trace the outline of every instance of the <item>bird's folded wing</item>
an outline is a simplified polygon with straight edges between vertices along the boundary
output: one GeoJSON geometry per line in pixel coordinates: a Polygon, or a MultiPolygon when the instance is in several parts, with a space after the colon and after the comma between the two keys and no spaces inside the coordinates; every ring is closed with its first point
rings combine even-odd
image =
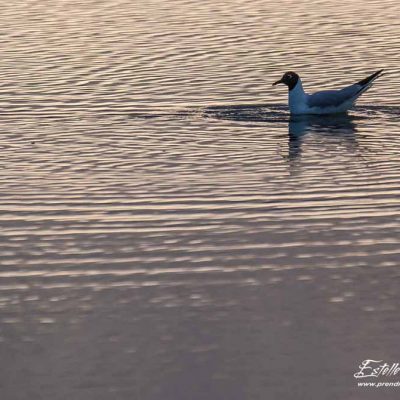
{"type": "Polygon", "coordinates": [[[355,100],[362,89],[362,86],[358,84],[355,84],[340,90],[330,90],[317,92],[307,96],[307,105],[311,108],[315,107],[320,108],[337,107],[349,101],[355,100]]]}

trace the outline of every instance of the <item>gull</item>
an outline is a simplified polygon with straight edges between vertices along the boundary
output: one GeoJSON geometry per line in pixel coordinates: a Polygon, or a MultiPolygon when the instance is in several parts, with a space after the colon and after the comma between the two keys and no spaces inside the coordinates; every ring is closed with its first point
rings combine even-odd
{"type": "Polygon", "coordinates": [[[325,90],[310,94],[305,93],[299,75],[294,72],[286,72],[281,79],[272,85],[283,84],[288,85],[289,93],[289,108],[291,114],[327,114],[342,113],[348,111],[354,104],[360,95],[369,89],[374,81],[382,74],[382,69],[354,84],[339,90],[325,90]]]}

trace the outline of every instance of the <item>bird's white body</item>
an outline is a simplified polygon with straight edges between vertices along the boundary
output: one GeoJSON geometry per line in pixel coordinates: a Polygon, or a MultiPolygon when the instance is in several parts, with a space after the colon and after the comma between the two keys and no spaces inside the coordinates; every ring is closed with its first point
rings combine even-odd
{"type": "Polygon", "coordinates": [[[300,78],[295,88],[289,91],[289,108],[291,114],[325,114],[342,113],[347,111],[354,105],[355,101],[358,97],[352,96],[350,95],[346,101],[346,97],[343,102],[337,103],[330,105],[329,101],[335,93],[333,92],[339,93],[339,91],[329,91],[319,92],[311,95],[304,92],[301,80],[300,78]],[[313,102],[313,96],[317,95],[322,99],[319,103],[317,98],[313,102]]]}
{"type": "Polygon", "coordinates": [[[296,74],[292,72],[286,73],[280,81],[273,84],[284,83],[289,87],[289,108],[291,114],[318,114],[316,115],[327,114],[342,113],[347,111],[354,105],[357,100],[365,91],[369,89],[376,78],[380,76],[382,69],[359,82],[339,90],[331,90],[321,91],[311,94],[305,93],[300,77],[296,74]]]}
{"type": "Polygon", "coordinates": [[[291,90],[289,92],[289,108],[291,113],[294,114],[302,114],[307,113],[306,100],[306,94],[304,91],[302,84],[300,77],[295,87],[291,90]]]}

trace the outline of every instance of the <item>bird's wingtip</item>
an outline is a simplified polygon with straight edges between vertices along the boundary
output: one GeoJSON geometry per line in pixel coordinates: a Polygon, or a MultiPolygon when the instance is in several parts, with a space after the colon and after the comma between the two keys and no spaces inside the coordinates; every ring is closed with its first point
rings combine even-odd
{"type": "Polygon", "coordinates": [[[364,86],[369,84],[381,75],[384,70],[385,69],[381,69],[364,79],[358,82],[359,85],[364,86]]]}

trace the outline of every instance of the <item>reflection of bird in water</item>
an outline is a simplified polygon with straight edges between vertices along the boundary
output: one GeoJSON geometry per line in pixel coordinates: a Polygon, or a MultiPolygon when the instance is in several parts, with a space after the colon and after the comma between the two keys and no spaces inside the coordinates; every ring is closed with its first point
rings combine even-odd
{"type": "Polygon", "coordinates": [[[325,90],[310,94],[305,93],[299,75],[294,72],[288,72],[284,74],[282,78],[272,85],[283,84],[289,87],[289,107],[291,115],[314,114],[320,115],[326,114],[342,113],[348,111],[355,103],[359,97],[371,87],[373,83],[381,74],[383,70],[380,70],[356,83],[339,90],[325,90]]]}
{"type": "Polygon", "coordinates": [[[352,134],[356,132],[356,127],[355,118],[345,114],[337,114],[339,115],[327,116],[306,115],[300,116],[292,116],[289,121],[288,129],[289,139],[289,158],[298,157],[301,151],[301,143],[305,134],[312,132],[329,134],[331,133],[337,136],[346,136],[351,139],[356,140],[352,134]]]}
{"type": "MultiPolygon", "coordinates": [[[[353,133],[357,132],[357,122],[368,117],[359,115],[349,115],[345,113],[320,115],[307,114],[303,115],[289,115],[284,112],[284,107],[277,105],[229,105],[227,106],[211,106],[203,109],[203,113],[204,117],[245,122],[249,122],[249,128],[253,122],[262,123],[267,127],[270,123],[275,127],[288,125],[288,152],[283,155],[279,145],[278,153],[289,162],[291,174],[295,173],[300,165],[299,161],[301,157],[302,147],[305,137],[309,134],[317,134],[316,140],[320,140],[326,137],[337,138],[336,145],[343,146],[350,152],[358,156],[360,160],[364,160],[364,155],[368,150],[360,146],[357,142],[357,136],[353,133]]],[[[326,141],[327,144],[332,143],[332,141],[326,141]]]]}
{"type": "Polygon", "coordinates": [[[345,114],[337,114],[339,115],[326,116],[308,115],[296,116],[292,116],[289,121],[288,128],[288,154],[287,158],[293,173],[298,165],[298,161],[301,157],[303,141],[307,134],[314,133],[321,135],[330,135],[341,138],[341,143],[344,143],[352,152],[356,152],[358,148],[358,143],[354,134],[357,130],[356,118],[345,114]]]}

